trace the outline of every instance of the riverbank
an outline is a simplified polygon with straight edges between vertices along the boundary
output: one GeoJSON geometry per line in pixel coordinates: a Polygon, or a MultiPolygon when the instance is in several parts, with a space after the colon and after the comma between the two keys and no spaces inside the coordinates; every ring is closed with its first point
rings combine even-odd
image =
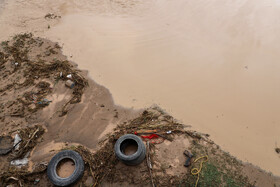
{"type": "Polygon", "coordinates": [[[146,110],[135,110],[123,108],[115,105],[109,91],[88,78],[86,71],[79,70],[75,64],[62,54],[61,48],[58,44],[42,38],[33,37],[32,34],[15,35],[10,41],[1,41],[0,53],[1,77],[0,90],[1,98],[0,102],[1,110],[1,137],[6,136],[15,137],[17,133],[22,139],[18,149],[0,157],[0,177],[1,185],[24,185],[52,186],[46,175],[46,167],[51,157],[61,150],[70,149],[77,151],[81,154],[86,164],[86,168],[82,179],[77,182],[75,186],[83,185],[88,186],[96,185],[105,186],[151,186],[151,177],[145,161],[137,167],[126,166],[118,161],[114,154],[113,147],[117,138],[126,133],[132,133],[140,129],[155,129],[163,131],[171,131],[170,140],[161,139],[157,144],[151,144],[152,177],[157,186],[194,185],[197,178],[190,173],[192,168],[199,167],[199,163],[194,163],[195,159],[205,155],[209,158],[202,169],[199,184],[203,186],[222,186],[226,185],[245,186],[280,186],[280,179],[252,165],[243,163],[224,151],[210,139],[209,135],[190,130],[189,126],[182,124],[158,107],[153,107],[146,110]],[[183,153],[187,148],[194,156],[189,169],[183,166],[186,159],[183,153]],[[21,166],[12,166],[9,161],[23,158],[29,161],[21,166]],[[70,80],[76,84],[71,88],[65,83],[70,80]]]}
{"type": "Polygon", "coordinates": [[[192,125],[193,129],[202,132],[211,134],[212,138],[224,149],[242,160],[247,161],[275,174],[280,175],[278,167],[280,160],[274,150],[279,142],[279,98],[280,88],[278,83],[279,77],[278,51],[280,50],[279,5],[278,1],[269,0],[245,1],[191,1],[187,3],[183,0],[177,1],[148,1],[144,0],[126,1],[67,1],[63,0],[46,2],[33,0],[29,1],[9,0],[5,5],[0,18],[0,40],[5,40],[11,36],[20,32],[32,32],[37,36],[50,39],[62,45],[64,54],[79,64],[79,68],[88,70],[90,77],[110,90],[117,104],[130,108],[144,108],[156,103],[177,119],[186,124],[192,125]],[[55,16],[46,17],[49,13],[55,16]]]}

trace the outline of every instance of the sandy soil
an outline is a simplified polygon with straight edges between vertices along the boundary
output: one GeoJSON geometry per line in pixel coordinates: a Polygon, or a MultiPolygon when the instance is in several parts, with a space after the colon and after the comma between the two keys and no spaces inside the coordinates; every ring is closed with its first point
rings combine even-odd
{"type": "Polygon", "coordinates": [[[66,160],[62,160],[59,164],[60,164],[57,169],[57,172],[58,176],[63,177],[61,178],[66,178],[70,176],[71,176],[75,169],[75,164],[72,160],[68,159],[70,160],[64,159],[66,160]]]}
{"type": "Polygon", "coordinates": [[[277,83],[279,79],[278,69],[279,49],[279,2],[274,0],[240,1],[214,1],[206,3],[205,1],[148,1],[144,0],[124,1],[67,1],[63,0],[43,1],[29,1],[11,0],[5,2],[5,7],[0,13],[0,40],[19,32],[31,31],[40,36],[47,37],[62,44],[64,52],[79,64],[80,68],[88,70],[90,76],[99,83],[106,86],[112,93],[116,103],[128,107],[141,108],[156,103],[164,108],[178,119],[200,131],[209,133],[213,139],[225,149],[241,159],[257,165],[280,176],[278,168],[280,161],[274,149],[279,140],[279,96],[280,88],[277,83]],[[62,17],[50,18],[44,18],[49,12],[62,17]]]}
{"type": "MultiPolygon", "coordinates": [[[[32,31],[38,36],[47,37],[64,45],[63,49],[81,68],[89,70],[89,76],[110,89],[117,104],[138,108],[149,106],[154,103],[161,105],[177,118],[199,130],[210,134],[212,138],[226,150],[244,161],[252,163],[276,175],[280,175],[278,168],[280,160],[274,149],[279,141],[279,109],[278,100],[279,86],[276,85],[278,78],[279,24],[279,1],[229,2],[221,3],[217,1],[205,4],[201,1],[190,2],[180,1],[176,2],[140,1],[58,1],[31,1],[11,0],[4,2],[4,8],[0,10],[0,40],[6,40],[10,36],[20,32],[32,31]],[[48,13],[53,13],[53,16],[45,17],[48,13]]],[[[139,111],[134,112],[115,105],[111,95],[106,88],[91,81],[81,103],[72,108],[69,115],[59,118],[55,113],[69,98],[71,94],[62,82],[54,88],[54,93],[48,97],[52,102],[49,107],[43,109],[37,116],[29,120],[35,123],[43,120],[48,131],[44,136],[45,140],[32,153],[32,161],[47,160],[58,150],[69,144],[82,144],[96,151],[98,141],[118,123],[134,117],[139,111]]],[[[1,126],[1,132],[7,132],[23,123],[20,119],[11,119],[12,126],[1,126]]],[[[16,110],[16,106],[9,109],[16,110]]]]}
{"type": "MultiPolygon", "coordinates": [[[[127,166],[117,161],[113,153],[113,142],[107,140],[105,146],[99,146],[99,142],[109,137],[114,140],[117,135],[105,136],[109,133],[117,133],[113,129],[119,125],[124,129],[131,124],[137,128],[142,126],[149,125],[154,128],[178,128],[187,134],[171,134],[173,141],[166,140],[159,144],[154,144],[151,154],[153,166],[153,173],[155,181],[159,186],[174,185],[191,179],[186,178],[186,174],[190,177],[190,169],[182,166],[186,159],[183,153],[186,149],[191,150],[198,155],[208,154],[209,162],[217,165],[220,169],[228,172],[226,167],[218,165],[226,164],[234,171],[238,172],[238,176],[247,176],[246,185],[249,182],[258,186],[280,186],[279,179],[253,166],[242,163],[223,151],[205,135],[195,132],[182,130],[189,127],[178,123],[170,116],[160,109],[149,109],[145,111],[128,109],[115,105],[108,89],[99,85],[87,77],[87,72],[78,70],[74,63],[68,61],[57,44],[45,39],[32,37],[26,34],[13,37],[12,42],[1,42],[0,55],[1,74],[0,91],[1,96],[0,105],[1,135],[10,135],[14,137],[15,133],[19,133],[23,140],[19,152],[14,151],[6,156],[0,156],[0,184],[19,184],[23,182],[33,183],[39,178],[38,186],[52,186],[46,175],[46,165],[53,155],[62,149],[78,148],[82,144],[87,151],[81,153],[85,160],[89,154],[93,157],[102,156],[97,159],[101,163],[94,168],[96,173],[101,168],[105,173],[102,179],[94,178],[88,167],[92,167],[87,160],[85,173],[80,181],[73,186],[85,185],[90,187],[95,182],[100,180],[100,186],[150,186],[150,181],[146,161],[135,167],[127,166]],[[83,76],[88,79],[88,84],[83,90],[81,102],[64,105],[77,96],[75,88],[83,88],[78,81],[84,80],[83,76]],[[9,165],[10,161],[17,153],[19,158],[27,157],[29,161],[28,165],[19,168],[9,165]],[[65,85],[66,79],[76,81],[76,86],[71,89],[65,85]],[[45,99],[52,102],[45,105],[40,104],[45,99]],[[57,65],[53,68],[52,64],[63,63],[62,69],[57,65]],[[70,72],[73,78],[65,78],[70,72]],[[109,153],[110,157],[106,160],[104,156],[109,153]],[[29,129],[23,133],[21,129],[29,129]],[[37,171],[42,167],[42,172],[37,171]],[[7,173],[11,177],[5,177],[7,173]],[[67,109],[67,113],[62,112],[67,109]],[[44,128],[37,127],[42,125],[44,128]]],[[[57,172],[62,176],[70,175],[74,167],[70,161],[63,166],[57,172]]],[[[128,129],[125,133],[134,133],[133,129],[128,129]]]]}

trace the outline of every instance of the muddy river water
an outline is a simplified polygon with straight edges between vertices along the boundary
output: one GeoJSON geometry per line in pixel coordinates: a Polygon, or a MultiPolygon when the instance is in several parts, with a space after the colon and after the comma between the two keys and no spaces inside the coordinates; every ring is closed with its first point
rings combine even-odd
{"type": "MultiPolygon", "coordinates": [[[[56,1],[24,3],[12,0],[14,5],[7,6],[10,10],[21,5],[23,14],[29,19],[26,23],[19,22],[20,26],[2,22],[6,27],[5,31],[15,32],[19,27],[25,30],[35,31],[37,35],[47,37],[62,44],[64,53],[70,56],[78,64],[80,68],[88,70],[91,77],[96,81],[109,89],[116,103],[126,107],[141,108],[156,104],[160,106],[175,117],[196,130],[210,134],[211,138],[224,149],[240,159],[257,165],[280,176],[280,159],[274,150],[275,146],[280,146],[280,9],[280,0],[175,0],[136,0],[88,1],[62,0],[56,1]],[[42,10],[51,11],[62,15],[61,20],[49,29],[38,29],[41,23],[32,17],[40,17],[33,12],[32,6],[42,10]],[[31,12],[24,14],[24,7],[31,12]]],[[[7,35],[1,33],[2,38],[7,35]]]]}

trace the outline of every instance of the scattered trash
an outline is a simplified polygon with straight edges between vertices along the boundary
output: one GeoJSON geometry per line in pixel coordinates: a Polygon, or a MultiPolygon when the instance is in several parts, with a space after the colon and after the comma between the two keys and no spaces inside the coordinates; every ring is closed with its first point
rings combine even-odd
{"type": "Polygon", "coordinates": [[[75,83],[73,81],[69,80],[67,80],[65,84],[66,86],[72,89],[75,85],[75,83]]]}
{"type": "Polygon", "coordinates": [[[34,181],[34,185],[38,184],[40,181],[39,177],[38,179],[37,177],[34,181]]]}
{"type": "Polygon", "coordinates": [[[190,166],[190,162],[193,156],[188,150],[185,150],[183,154],[187,157],[187,159],[184,165],[185,167],[189,167],[190,166]]]}
{"type": "Polygon", "coordinates": [[[24,129],[20,129],[18,133],[22,141],[21,141],[19,150],[14,152],[14,159],[28,158],[30,151],[34,148],[37,143],[38,138],[39,138],[43,135],[44,131],[44,130],[41,126],[37,125],[33,126],[35,127],[29,127],[24,129]]]}
{"type": "Polygon", "coordinates": [[[27,165],[28,163],[28,158],[22,158],[24,159],[20,159],[11,161],[11,165],[18,166],[27,165]]]}
{"type": "Polygon", "coordinates": [[[32,102],[35,103],[37,102],[37,98],[39,98],[34,94],[32,94],[31,99],[32,97],[32,102]]]}
{"type": "Polygon", "coordinates": [[[173,132],[171,131],[167,131],[166,134],[171,134],[173,132]]]}
{"type": "MultiPolygon", "coordinates": [[[[140,131],[135,131],[134,134],[136,135],[140,135],[144,140],[146,139],[150,139],[150,140],[152,139],[162,137],[160,138],[166,139],[170,141],[171,141],[173,140],[159,133],[155,133],[158,131],[156,130],[138,130],[140,131]],[[146,135],[146,136],[142,134],[148,134],[150,135],[146,135]]],[[[150,142],[153,143],[160,143],[158,142],[150,142]]],[[[159,142],[161,143],[164,141],[159,142]]]]}
{"type": "Polygon", "coordinates": [[[72,79],[72,75],[70,74],[69,73],[66,77],[70,79],[72,79]]]}
{"type": "Polygon", "coordinates": [[[205,159],[201,161],[200,164],[200,168],[192,168],[191,173],[191,174],[195,176],[196,174],[197,176],[197,178],[195,186],[196,187],[198,186],[198,182],[200,177],[200,173],[202,169],[203,165],[203,163],[208,161],[208,156],[206,156],[208,155],[197,158],[194,162],[194,163],[201,159],[205,159]]]}
{"type": "Polygon", "coordinates": [[[3,136],[1,137],[0,138],[0,155],[4,155],[8,153],[12,150],[13,146],[13,138],[10,136],[3,136]]]}
{"type": "Polygon", "coordinates": [[[49,101],[49,100],[44,98],[42,101],[37,102],[37,104],[44,105],[48,105],[53,101],[49,101]]]}
{"type": "Polygon", "coordinates": [[[13,145],[15,148],[15,150],[18,150],[20,145],[20,143],[22,140],[18,134],[16,134],[14,140],[14,145],[13,145]]]}
{"type": "Polygon", "coordinates": [[[15,62],[14,65],[17,66],[20,64],[17,62],[15,62]]]}
{"type": "Polygon", "coordinates": [[[158,138],[159,136],[155,134],[150,134],[152,135],[142,136],[144,135],[140,136],[144,139],[149,139],[158,138]]]}
{"type": "Polygon", "coordinates": [[[140,134],[144,133],[142,134],[151,133],[155,133],[158,131],[156,130],[140,130],[136,131],[136,133],[140,134]]]}
{"type": "Polygon", "coordinates": [[[63,75],[62,71],[61,73],[60,71],[60,77],[64,76],[63,75]]]}

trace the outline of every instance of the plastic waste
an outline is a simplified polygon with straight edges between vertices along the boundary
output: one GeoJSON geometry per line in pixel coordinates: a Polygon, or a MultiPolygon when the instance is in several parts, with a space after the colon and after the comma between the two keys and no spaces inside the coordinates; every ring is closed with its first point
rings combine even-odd
{"type": "Polygon", "coordinates": [[[72,75],[70,74],[69,73],[66,77],[70,79],[72,78],[72,75]]]}
{"type": "Polygon", "coordinates": [[[69,80],[67,80],[65,84],[66,86],[71,88],[72,89],[75,85],[75,83],[73,81],[69,80]]]}
{"type": "Polygon", "coordinates": [[[18,166],[24,165],[28,164],[28,158],[22,158],[24,159],[20,159],[11,161],[11,165],[18,166]]]}
{"type": "Polygon", "coordinates": [[[15,150],[18,150],[20,145],[21,140],[22,140],[18,134],[16,134],[14,140],[14,145],[13,145],[15,148],[15,150]]]}

